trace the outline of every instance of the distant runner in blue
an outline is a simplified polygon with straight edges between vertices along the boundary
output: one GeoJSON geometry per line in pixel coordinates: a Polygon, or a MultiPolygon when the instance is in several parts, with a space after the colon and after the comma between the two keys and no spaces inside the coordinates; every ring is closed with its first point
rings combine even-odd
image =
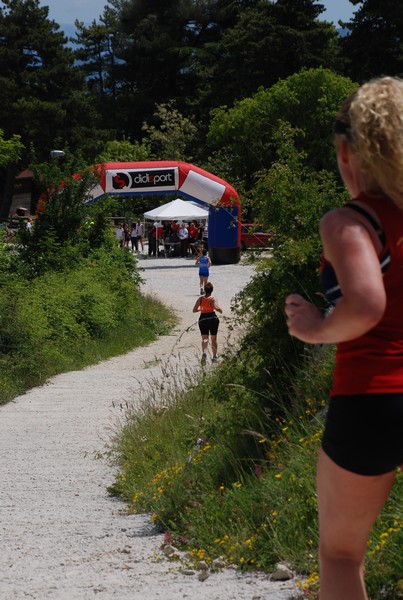
{"type": "Polygon", "coordinates": [[[197,259],[195,264],[199,267],[200,291],[200,295],[204,295],[204,289],[209,277],[209,269],[211,266],[211,261],[207,253],[207,249],[203,249],[202,253],[197,259]]]}

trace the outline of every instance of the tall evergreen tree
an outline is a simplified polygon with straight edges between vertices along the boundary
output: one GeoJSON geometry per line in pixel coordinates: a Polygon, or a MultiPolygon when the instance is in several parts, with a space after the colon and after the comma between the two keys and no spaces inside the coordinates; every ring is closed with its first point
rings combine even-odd
{"type": "Polygon", "coordinates": [[[89,27],[77,20],[75,24],[76,28],[76,36],[70,40],[77,45],[75,56],[86,76],[87,86],[90,93],[92,102],[97,111],[101,116],[103,125],[110,133],[112,137],[120,137],[126,133],[121,117],[121,106],[122,100],[125,96],[122,83],[125,79],[126,63],[119,58],[122,54],[122,48],[125,44],[126,36],[119,29],[119,17],[116,9],[106,6],[103,13],[99,18],[99,22],[93,21],[89,27]]]}
{"type": "Polygon", "coordinates": [[[38,0],[3,0],[0,10],[0,85],[2,92],[2,102],[0,106],[0,126],[7,136],[18,134],[27,149],[33,146],[39,159],[49,155],[49,150],[57,146],[68,146],[73,150],[85,146],[90,153],[95,150],[94,133],[89,133],[94,127],[96,120],[96,114],[88,102],[83,75],[75,65],[73,51],[66,46],[67,40],[54,21],[48,19],[48,7],[41,7],[38,0]]]}
{"type": "Polygon", "coordinates": [[[126,80],[122,82],[122,91],[128,100],[126,107],[122,107],[122,113],[126,113],[127,125],[138,132],[144,119],[152,115],[156,104],[175,99],[181,100],[193,89],[191,68],[193,40],[197,32],[194,26],[195,5],[193,0],[150,0],[146,3],[142,0],[132,0],[125,4],[120,14],[122,31],[126,36],[126,46],[120,58],[126,62],[126,80]]]}
{"type": "Polygon", "coordinates": [[[277,0],[277,2],[260,2],[240,13],[237,22],[225,32],[219,41],[211,44],[205,49],[200,57],[201,69],[207,77],[200,82],[200,97],[209,96],[208,105],[232,104],[235,99],[246,97],[255,92],[260,86],[269,87],[279,80],[299,71],[301,67],[317,67],[322,66],[340,71],[343,66],[339,57],[337,32],[332,25],[318,20],[318,16],[324,11],[323,5],[317,4],[311,0],[277,0]]]}
{"type": "Polygon", "coordinates": [[[106,6],[98,24],[95,19],[88,28],[83,22],[75,20],[76,36],[72,40],[78,47],[75,53],[75,57],[81,64],[82,69],[86,74],[88,88],[94,95],[98,95],[102,102],[106,99],[108,95],[115,99],[117,94],[119,65],[117,58],[118,49],[120,44],[118,29],[118,17],[116,10],[106,6]]]}
{"type": "Polygon", "coordinates": [[[394,0],[349,0],[354,5],[360,5],[350,22],[341,24],[349,33],[342,39],[342,50],[348,62],[346,74],[358,81],[363,81],[375,76],[386,75],[403,75],[403,8],[401,3],[394,0]]]}

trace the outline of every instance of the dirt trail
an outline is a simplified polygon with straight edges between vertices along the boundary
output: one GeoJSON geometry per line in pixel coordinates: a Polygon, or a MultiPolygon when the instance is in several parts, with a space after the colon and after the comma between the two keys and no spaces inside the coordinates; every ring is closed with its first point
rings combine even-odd
{"type": "MultiPolygon", "coordinates": [[[[122,503],[108,496],[106,489],[113,481],[114,471],[103,459],[95,459],[103,450],[117,421],[122,418],[122,406],[128,401],[137,403],[146,383],[161,377],[161,365],[169,364],[171,369],[199,368],[200,338],[192,308],[198,293],[198,276],[192,261],[181,259],[147,259],[142,261],[145,292],[156,296],[179,311],[181,321],[175,331],[152,344],[80,371],[63,374],[52,378],[47,385],[36,388],[0,409],[0,541],[0,600],[87,600],[95,598],[102,600],[169,600],[186,598],[215,600],[258,599],[287,600],[295,588],[295,582],[275,583],[260,575],[241,575],[232,569],[211,576],[202,583],[196,577],[178,573],[172,564],[162,560],[159,550],[163,537],[155,531],[147,515],[121,515],[122,503]]],[[[254,267],[241,264],[212,267],[211,279],[225,316],[230,317],[230,300],[251,277],[254,267]]],[[[225,340],[227,325],[224,319],[218,336],[221,346],[225,340]]]]}

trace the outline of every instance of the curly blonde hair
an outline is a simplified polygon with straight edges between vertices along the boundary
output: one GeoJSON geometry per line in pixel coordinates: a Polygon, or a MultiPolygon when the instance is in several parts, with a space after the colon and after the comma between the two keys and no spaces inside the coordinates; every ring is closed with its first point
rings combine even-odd
{"type": "Polygon", "coordinates": [[[346,100],[339,112],[336,124],[336,134],[345,135],[360,160],[368,191],[376,189],[381,191],[388,196],[403,210],[403,80],[395,77],[382,77],[371,80],[363,85],[346,100]]]}

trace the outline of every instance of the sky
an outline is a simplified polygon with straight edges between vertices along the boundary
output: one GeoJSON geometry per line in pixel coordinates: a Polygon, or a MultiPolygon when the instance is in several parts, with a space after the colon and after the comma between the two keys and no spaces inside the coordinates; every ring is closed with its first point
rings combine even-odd
{"type": "MultiPolygon", "coordinates": [[[[75,20],[77,19],[87,24],[91,23],[94,19],[99,21],[99,16],[103,13],[104,7],[108,4],[106,0],[40,0],[40,6],[49,6],[49,18],[54,20],[60,25],[68,24],[73,25],[75,20]]],[[[352,5],[348,0],[318,0],[326,7],[326,11],[321,15],[322,19],[335,23],[336,28],[338,25],[338,20],[349,21],[357,7],[352,5]]]]}

